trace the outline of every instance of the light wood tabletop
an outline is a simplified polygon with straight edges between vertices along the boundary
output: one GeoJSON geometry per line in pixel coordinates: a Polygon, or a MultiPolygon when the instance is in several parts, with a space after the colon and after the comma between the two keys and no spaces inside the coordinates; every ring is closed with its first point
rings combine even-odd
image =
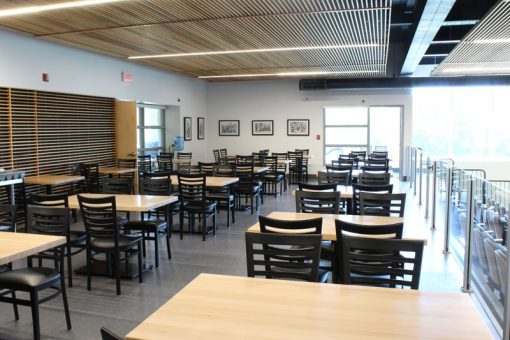
{"type": "MultiPolygon", "coordinates": [[[[178,200],[177,196],[162,196],[144,195],[104,194],[80,194],[83,196],[96,198],[112,196],[115,196],[116,202],[116,209],[120,211],[143,212],[167,205],[177,201],[178,200]]],[[[69,207],[72,209],[79,209],[79,205],[77,195],[69,196],[69,207]]]]}
{"type": "Polygon", "coordinates": [[[195,339],[337,339],[492,339],[489,332],[468,294],[457,292],[439,292],[314,283],[205,274],[201,274],[191,282],[126,336],[127,340],[195,339]]]}
{"type": "Polygon", "coordinates": [[[114,175],[132,173],[137,171],[137,169],[135,168],[128,168],[108,167],[100,167],[99,169],[99,173],[101,174],[105,174],[114,175]]]}
{"type": "Polygon", "coordinates": [[[31,176],[25,177],[25,184],[34,185],[58,185],[67,184],[84,180],[84,176],[64,175],[41,175],[37,176],[31,176]]]}
{"type": "Polygon", "coordinates": [[[268,171],[271,169],[267,166],[256,166],[253,168],[253,172],[256,173],[261,173],[267,171],[268,171]]]}
{"type": "MultiPolygon", "coordinates": [[[[211,176],[207,176],[206,179],[206,186],[209,187],[224,187],[235,183],[239,181],[239,177],[225,177],[217,176],[219,177],[211,176]]],[[[178,183],[178,179],[177,175],[172,175],[171,178],[171,183],[177,185],[178,183]]]]}
{"type": "Polygon", "coordinates": [[[191,159],[179,159],[175,158],[174,160],[173,158],[173,163],[176,164],[189,164],[193,163],[193,160],[191,159]]]}
{"type": "MultiPolygon", "coordinates": [[[[336,241],[335,219],[336,219],[351,223],[365,225],[368,227],[375,225],[382,225],[399,223],[403,223],[403,218],[397,217],[378,216],[360,215],[344,215],[322,214],[288,212],[287,212],[280,212],[276,211],[266,215],[271,218],[291,221],[294,220],[303,220],[323,217],[322,230],[323,240],[336,241]]],[[[403,237],[407,239],[418,239],[426,241],[427,237],[419,231],[411,228],[408,230],[404,227],[403,237]]],[[[247,229],[248,232],[260,232],[260,227],[258,222],[247,229]]]]}
{"type": "Polygon", "coordinates": [[[65,237],[24,233],[0,232],[0,266],[26,257],[63,244],[66,242],[65,237]]]}

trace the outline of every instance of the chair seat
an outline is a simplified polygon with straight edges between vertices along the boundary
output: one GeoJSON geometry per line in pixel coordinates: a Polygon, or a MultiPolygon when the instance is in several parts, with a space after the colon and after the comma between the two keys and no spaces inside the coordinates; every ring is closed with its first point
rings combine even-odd
{"type": "Polygon", "coordinates": [[[121,216],[117,216],[117,223],[118,225],[123,227],[125,225],[129,222],[129,219],[127,217],[121,216]]]}
{"type": "Polygon", "coordinates": [[[211,212],[215,210],[216,208],[216,204],[215,202],[207,201],[191,201],[187,203],[183,206],[183,210],[191,212],[201,212],[205,210],[207,212],[211,212]]]}
{"type": "MultiPolygon", "coordinates": [[[[113,238],[95,238],[91,240],[91,248],[99,250],[115,250],[115,245],[113,238]]],[[[119,247],[121,251],[125,249],[130,249],[134,245],[138,243],[142,239],[140,236],[128,235],[119,235],[119,247]]]]}
{"type": "Polygon", "coordinates": [[[86,240],[86,236],[85,232],[77,231],[70,231],[70,240],[71,244],[77,244],[82,242],[86,240]]]}
{"type": "Polygon", "coordinates": [[[283,180],[283,175],[281,174],[272,174],[264,176],[264,179],[267,181],[279,181],[283,180]]]}
{"type": "Polygon", "coordinates": [[[250,185],[252,186],[246,185],[242,185],[244,186],[238,186],[235,188],[235,192],[241,194],[254,194],[258,192],[259,190],[259,186],[257,185],[250,185]]]}
{"type": "Polygon", "coordinates": [[[226,193],[210,193],[212,194],[207,194],[207,198],[213,201],[229,201],[234,200],[234,196],[230,194],[226,193]]]}
{"type": "Polygon", "coordinates": [[[148,220],[137,220],[131,221],[124,226],[125,230],[136,230],[155,231],[157,230],[166,228],[166,221],[162,220],[155,219],[152,219],[148,220]]]}
{"type": "Polygon", "coordinates": [[[5,289],[27,290],[48,284],[55,281],[59,280],[60,276],[59,272],[51,268],[38,268],[26,268],[0,273],[0,288],[5,289]]]}

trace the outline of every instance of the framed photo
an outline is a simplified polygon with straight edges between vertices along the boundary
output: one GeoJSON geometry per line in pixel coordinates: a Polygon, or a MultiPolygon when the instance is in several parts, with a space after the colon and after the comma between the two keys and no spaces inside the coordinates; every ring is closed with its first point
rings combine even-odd
{"type": "Polygon", "coordinates": [[[205,131],[205,119],[202,117],[198,117],[197,120],[197,139],[202,140],[204,139],[205,131]]]}
{"type": "Polygon", "coordinates": [[[274,133],[274,121],[272,120],[253,120],[252,123],[252,135],[273,135],[274,133]]]}
{"type": "Polygon", "coordinates": [[[192,118],[190,117],[184,117],[184,140],[187,141],[192,140],[192,118]]]}
{"type": "Polygon", "coordinates": [[[287,122],[287,135],[290,136],[309,136],[310,131],[309,130],[310,120],[308,119],[288,119],[287,122]]]}
{"type": "Polygon", "coordinates": [[[219,136],[239,136],[239,132],[240,122],[239,120],[219,120],[219,136]]]}

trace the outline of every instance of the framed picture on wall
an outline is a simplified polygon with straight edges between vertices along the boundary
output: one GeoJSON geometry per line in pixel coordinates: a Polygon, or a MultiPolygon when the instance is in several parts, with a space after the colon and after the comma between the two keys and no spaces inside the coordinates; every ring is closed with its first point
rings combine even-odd
{"type": "Polygon", "coordinates": [[[287,135],[290,136],[309,136],[310,120],[308,119],[288,119],[287,122],[287,135]]]}
{"type": "Polygon", "coordinates": [[[184,117],[184,140],[187,141],[192,140],[192,118],[190,117],[184,117]]]}
{"type": "Polygon", "coordinates": [[[253,120],[252,123],[252,135],[273,135],[274,133],[274,121],[272,120],[253,120]]]}
{"type": "Polygon", "coordinates": [[[197,139],[201,140],[204,139],[205,131],[205,119],[202,117],[198,117],[197,120],[197,139]]]}
{"type": "Polygon", "coordinates": [[[240,121],[238,120],[219,120],[219,136],[239,136],[240,121]]]}

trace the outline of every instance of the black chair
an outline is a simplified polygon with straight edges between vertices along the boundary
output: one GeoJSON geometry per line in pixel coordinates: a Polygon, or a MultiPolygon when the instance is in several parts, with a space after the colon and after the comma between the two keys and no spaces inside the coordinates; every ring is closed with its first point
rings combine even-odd
{"type": "MultiPolygon", "coordinates": [[[[91,269],[94,255],[98,253],[106,253],[107,261],[108,274],[111,274],[112,267],[111,256],[114,256],[114,267],[116,283],[116,290],[117,296],[121,294],[120,280],[121,260],[121,252],[130,253],[137,252],[138,256],[138,269],[139,283],[143,282],[142,261],[142,238],[138,236],[128,235],[119,233],[119,227],[117,220],[116,202],[114,196],[101,198],[92,198],[78,195],[78,199],[83,220],[86,230],[87,237],[86,244],[87,290],[91,291],[91,269]]],[[[124,260],[127,262],[128,258],[126,255],[124,260]]]]}
{"type": "Polygon", "coordinates": [[[181,202],[180,219],[180,239],[183,239],[183,235],[184,213],[187,213],[190,234],[194,226],[195,216],[197,215],[201,218],[202,224],[202,236],[204,242],[206,239],[206,235],[208,232],[207,221],[207,217],[212,217],[213,222],[212,231],[214,236],[216,233],[216,202],[214,202],[207,200],[206,191],[206,178],[205,174],[186,174],[178,173],[179,198],[181,202]]]}
{"type": "MultiPolygon", "coordinates": [[[[227,228],[231,227],[230,226],[230,219],[232,219],[232,223],[235,223],[235,198],[229,187],[225,188],[207,188],[207,199],[213,201],[217,203],[217,211],[219,212],[221,207],[225,207],[227,214],[227,228]]],[[[229,163],[222,165],[213,164],[213,176],[222,177],[235,177],[234,169],[229,163]]]]}
{"type": "Polygon", "coordinates": [[[206,174],[206,176],[214,176],[214,167],[216,164],[217,163],[207,162],[198,162],[198,166],[199,172],[200,173],[206,174]]]}
{"type": "Polygon", "coordinates": [[[151,155],[138,155],[138,174],[139,178],[151,173],[152,173],[152,166],[151,155]]]}
{"type": "Polygon", "coordinates": [[[81,163],[80,167],[81,167],[82,174],[85,178],[84,185],[85,186],[84,191],[88,193],[101,193],[101,188],[100,179],[101,179],[99,171],[99,163],[91,163],[89,164],[81,163]]]}
{"type": "Polygon", "coordinates": [[[337,214],[344,213],[340,208],[340,191],[333,191],[329,192],[325,191],[319,192],[314,191],[296,190],[295,192],[296,212],[312,213],[329,214],[337,214]]]}
{"type": "Polygon", "coordinates": [[[360,173],[358,177],[358,184],[369,185],[386,185],[390,184],[391,177],[391,173],[360,173]]]}
{"type": "MultiPolygon", "coordinates": [[[[70,230],[69,237],[66,241],[65,256],[67,258],[68,272],[68,281],[69,287],[73,287],[72,276],[72,256],[77,254],[85,250],[86,233],[85,230],[70,230]]],[[[68,196],[65,194],[46,194],[42,195],[33,193],[29,193],[28,200],[28,204],[32,206],[39,206],[51,208],[61,208],[63,207],[68,208],[68,196]]]]}
{"type": "Polygon", "coordinates": [[[389,167],[379,166],[364,166],[362,167],[361,168],[363,172],[364,173],[374,173],[372,174],[381,173],[388,173],[389,171],[389,167]]]}
{"type": "Polygon", "coordinates": [[[283,176],[284,191],[287,191],[287,166],[288,154],[286,153],[274,153],[273,151],[272,156],[277,158],[277,171],[279,174],[283,176]]]}
{"type": "Polygon", "coordinates": [[[235,168],[235,173],[239,180],[234,189],[236,202],[236,206],[239,207],[241,206],[241,198],[245,197],[246,203],[249,197],[250,201],[250,209],[252,216],[254,212],[253,204],[255,199],[255,208],[258,212],[259,203],[258,205],[258,200],[260,196],[260,187],[258,183],[255,179],[253,173],[253,164],[250,165],[246,164],[237,164],[235,168]]]}
{"type": "Polygon", "coordinates": [[[123,340],[124,338],[114,333],[110,330],[104,327],[103,326],[100,330],[102,340],[123,340]]]}
{"type": "Polygon", "coordinates": [[[228,163],[228,158],[227,149],[225,148],[221,149],[219,149],[220,157],[220,163],[224,164],[228,163]]]}
{"type": "Polygon", "coordinates": [[[351,185],[353,189],[352,208],[352,214],[356,215],[360,215],[360,199],[359,197],[361,192],[384,193],[392,193],[393,189],[393,184],[385,185],[375,185],[355,184],[351,185]]]}
{"type": "MultiPolygon", "coordinates": [[[[19,316],[17,310],[17,305],[30,306],[32,310],[33,334],[35,339],[40,339],[39,304],[46,302],[60,295],[61,293],[63,300],[67,329],[72,329],[65,286],[64,271],[64,245],[52,249],[38,254],[28,258],[28,268],[19,269],[7,271],[0,273],[0,289],[3,290],[0,296],[0,301],[13,304],[15,308],[15,319],[18,320],[19,316]],[[32,267],[32,259],[44,259],[53,261],[55,268],[37,267],[32,267]],[[40,298],[38,293],[50,287],[56,291],[53,294],[40,298]],[[16,290],[30,294],[28,300],[15,297],[16,290]],[[11,293],[11,297],[4,296],[11,293]]],[[[49,234],[69,237],[69,219],[70,213],[68,208],[29,207],[27,209],[27,232],[49,234]]]]}
{"type": "Polygon", "coordinates": [[[214,149],[213,152],[213,154],[215,161],[216,164],[220,164],[221,162],[221,158],[219,149],[214,149]]]}
{"type": "Polygon", "coordinates": [[[265,166],[270,168],[263,176],[264,190],[264,194],[273,194],[276,198],[278,194],[282,195],[283,191],[283,184],[285,176],[278,168],[278,159],[275,157],[265,157],[265,166]],[[279,183],[280,187],[279,193],[277,189],[279,183]]]}
{"type": "Polygon", "coordinates": [[[299,183],[298,186],[298,190],[307,191],[338,191],[338,187],[336,183],[315,184],[305,183],[299,183]]]}
{"type": "Polygon", "coordinates": [[[245,232],[246,247],[247,269],[248,277],[262,276],[269,279],[292,279],[303,280],[313,282],[319,282],[325,278],[319,278],[320,247],[322,236],[317,234],[301,235],[245,232]]]}
{"type": "MultiPolygon", "coordinates": [[[[259,216],[259,224],[260,232],[265,233],[287,233],[292,232],[292,234],[322,234],[322,218],[314,218],[303,220],[295,220],[291,221],[275,219],[267,217],[259,216]]],[[[332,249],[331,242],[325,241],[321,241],[321,259],[332,262],[334,258],[334,254],[332,249]]],[[[332,270],[332,265],[325,266],[320,262],[319,271],[319,282],[327,282],[328,276],[328,272],[332,270]]]]}
{"type": "Polygon", "coordinates": [[[337,183],[338,185],[342,185],[347,186],[352,184],[352,167],[348,166],[327,166],[326,168],[325,179],[319,179],[319,183],[337,183]]]}
{"type": "Polygon", "coordinates": [[[0,231],[13,232],[17,231],[16,230],[16,207],[15,205],[5,204],[0,204],[0,231]]]}
{"type": "Polygon", "coordinates": [[[125,194],[129,195],[133,194],[133,178],[104,178],[103,181],[103,186],[102,193],[111,194],[125,194]]]}
{"type": "Polygon", "coordinates": [[[236,155],[236,164],[245,165],[254,165],[255,161],[255,157],[252,155],[236,155]]]}
{"type": "Polygon", "coordinates": [[[161,152],[160,154],[156,156],[158,165],[158,172],[170,172],[170,174],[173,170],[173,153],[165,153],[161,152]]]}
{"type": "Polygon", "coordinates": [[[303,153],[301,152],[295,152],[289,151],[288,154],[288,159],[291,161],[289,165],[289,185],[292,184],[297,184],[304,181],[303,180],[304,173],[303,166],[303,153]]]}
{"type": "Polygon", "coordinates": [[[333,279],[334,283],[343,283],[341,276],[343,269],[343,255],[342,240],[345,232],[349,233],[349,236],[360,237],[372,237],[394,239],[401,239],[403,232],[403,223],[388,224],[382,225],[367,225],[347,222],[339,220],[335,220],[336,244],[335,252],[337,256],[335,264],[333,279]]]}
{"type": "MultiPolygon", "coordinates": [[[[140,233],[142,237],[143,256],[146,257],[146,251],[145,240],[154,241],[155,259],[155,267],[159,268],[159,237],[162,233],[165,236],[167,249],[168,258],[171,259],[170,233],[172,210],[177,211],[180,207],[180,202],[176,202],[147,213],[148,219],[145,218],[146,213],[141,213],[141,220],[131,220],[123,227],[127,231],[135,231],[140,233]],[[151,215],[156,215],[156,218],[151,218],[151,215]],[[163,219],[158,218],[162,215],[163,219]]],[[[140,191],[140,195],[146,195],[171,196],[171,185],[170,180],[167,176],[166,178],[141,178],[139,183],[140,191]]]]}
{"type": "Polygon", "coordinates": [[[424,241],[420,240],[380,239],[352,237],[344,236],[341,241],[342,243],[342,265],[341,280],[343,284],[372,285],[376,286],[391,287],[399,286],[414,289],[418,289],[419,285],[423,253],[424,241]]]}
{"type": "MultiPolygon", "coordinates": [[[[117,160],[117,164],[118,168],[123,169],[136,169],[136,159],[134,158],[130,158],[128,159],[119,159],[117,160]]],[[[134,182],[135,172],[130,172],[126,173],[122,173],[117,176],[119,178],[124,178],[131,179],[132,182],[134,182]]]]}
{"type": "Polygon", "coordinates": [[[192,173],[191,160],[192,162],[192,153],[190,152],[178,152],[177,154],[177,158],[179,161],[177,164],[177,171],[180,172],[192,173]]]}
{"type": "Polygon", "coordinates": [[[303,157],[302,162],[302,167],[306,182],[308,182],[309,179],[308,164],[309,149],[295,149],[295,152],[302,152],[303,157]]]}
{"type": "Polygon", "coordinates": [[[360,192],[360,215],[390,216],[404,217],[406,194],[404,193],[395,193],[387,194],[363,192],[360,192]]]}
{"type": "Polygon", "coordinates": [[[365,162],[365,166],[368,167],[378,167],[389,168],[389,160],[387,159],[374,158],[370,158],[365,162]]]}

